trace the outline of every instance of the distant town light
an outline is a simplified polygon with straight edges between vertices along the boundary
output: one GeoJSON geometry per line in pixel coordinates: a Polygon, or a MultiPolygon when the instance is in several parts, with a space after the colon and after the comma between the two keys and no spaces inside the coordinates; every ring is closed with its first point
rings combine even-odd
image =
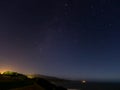
{"type": "Polygon", "coordinates": [[[32,79],[36,76],[31,75],[27,75],[28,78],[32,79]]]}
{"type": "Polygon", "coordinates": [[[85,79],[84,81],[83,79],[82,83],[86,83],[85,79]]]}

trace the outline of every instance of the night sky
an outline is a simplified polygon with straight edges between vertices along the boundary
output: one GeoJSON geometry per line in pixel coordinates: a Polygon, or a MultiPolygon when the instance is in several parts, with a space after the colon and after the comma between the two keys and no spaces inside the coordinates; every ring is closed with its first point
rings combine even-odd
{"type": "Polygon", "coordinates": [[[37,73],[45,75],[55,76],[65,78],[77,79],[108,80],[120,80],[120,0],[0,0],[0,71],[7,70],[12,70],[24,73],[37,73]]]}

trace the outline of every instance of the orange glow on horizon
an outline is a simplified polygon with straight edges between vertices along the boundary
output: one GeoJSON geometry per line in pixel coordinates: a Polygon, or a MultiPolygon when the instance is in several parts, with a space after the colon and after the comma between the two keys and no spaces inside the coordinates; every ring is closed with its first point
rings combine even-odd
{"type": "Polygon", "coordinates": [[[7,71],[13,71],[15,70],[11,67],[5,67],[3,68],[4,67],[0,68],[0,72],[1,74],[7,71]]]}
{"type": "Polygon", "coordinates": [[[0,70],[1,75],[2,74],[7,71],[13,71],[9,69],[2,69],[4,70],[0,70]]]}

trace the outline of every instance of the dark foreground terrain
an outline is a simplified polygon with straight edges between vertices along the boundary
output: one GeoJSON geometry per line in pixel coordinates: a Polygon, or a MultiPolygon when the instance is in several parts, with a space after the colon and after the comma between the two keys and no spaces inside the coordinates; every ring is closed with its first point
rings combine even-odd
{"type": "Polygon", "coordinates": [[[114,83],[116,82],[87,82],[83,83],[82,81],[78,81],[70,80],[60,79],[55,77],[51,77],[40,75],[27,76],[16,72],[11,72],[7,71],[9,72],[5,72],[2,74],[0,74],[0,90],[120,90],[120,83],[118,82],[114,83]]]}
{"type": "Polygon", "coordinates": [[[67,89],[60,86],[58,86],[52,83],[46,79],[38,77],[30,78],[29,79],[26,75],[20,74],[16,72],[10,72],[8,71],[2,74],[0,74],[0,90],[67,90],[67,89]]]}

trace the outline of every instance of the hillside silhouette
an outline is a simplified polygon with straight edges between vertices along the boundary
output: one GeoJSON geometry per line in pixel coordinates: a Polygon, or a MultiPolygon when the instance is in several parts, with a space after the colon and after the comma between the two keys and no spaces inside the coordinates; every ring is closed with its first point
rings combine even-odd
{"type": "Polygon", "coordinates": [[[4,73],[0,74],[0,90],[67,90],[66,88],[59,86],[56,85],[49,81],[46,77],[46,80],[44,76],[44,78],[42,77],[36,77],[30,78],[26,75],[16,72],[6,71],[7,72],[2,72],[4,73]]]}

